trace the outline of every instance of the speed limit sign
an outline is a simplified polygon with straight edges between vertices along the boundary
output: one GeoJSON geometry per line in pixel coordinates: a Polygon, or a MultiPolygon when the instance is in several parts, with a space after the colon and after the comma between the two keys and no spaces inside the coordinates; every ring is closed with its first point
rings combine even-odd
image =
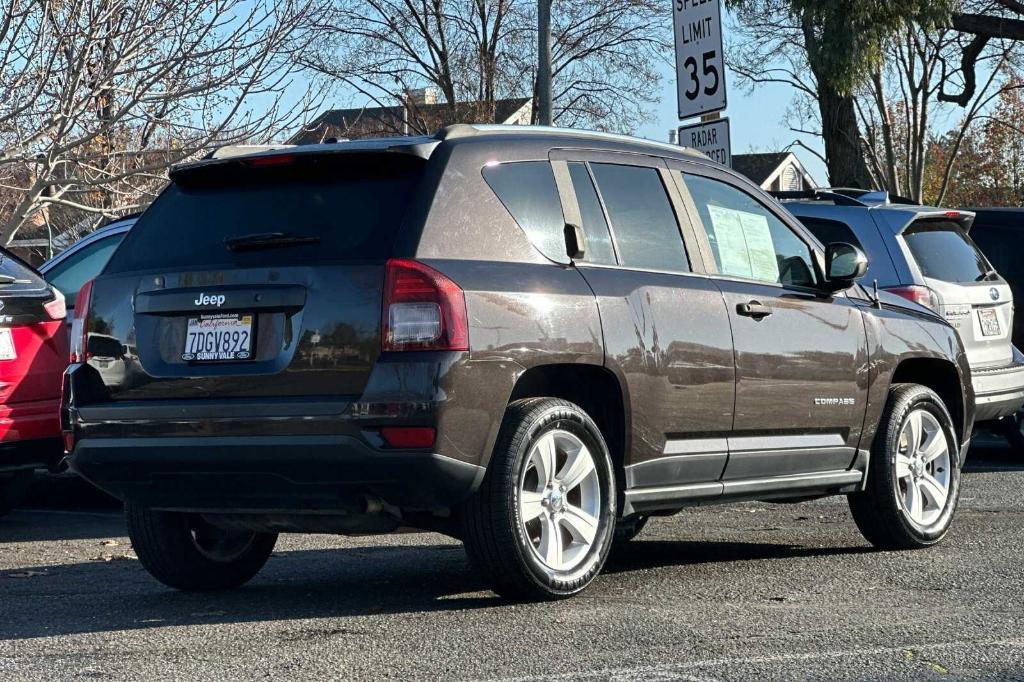
{"type": "Polygon", "coordinates": [[[679,120],[720,111],[726,108],[726,95],[720,0],[674,0],[674,27],[679,120]]]}

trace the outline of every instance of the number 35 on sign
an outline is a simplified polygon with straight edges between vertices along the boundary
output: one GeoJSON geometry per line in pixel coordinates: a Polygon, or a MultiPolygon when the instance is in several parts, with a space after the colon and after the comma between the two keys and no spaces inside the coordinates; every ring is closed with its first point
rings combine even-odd
{"type": "Polygon", "coordinates": [[[674,29],[679,119],[683,119],[724,110],[727,104],[723,55],[720,0],[673,0],[674,29]]]}

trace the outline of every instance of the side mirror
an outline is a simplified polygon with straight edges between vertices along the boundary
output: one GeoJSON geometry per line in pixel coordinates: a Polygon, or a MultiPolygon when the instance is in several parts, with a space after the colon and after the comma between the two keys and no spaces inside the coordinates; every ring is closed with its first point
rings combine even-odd
{"type": "Polygon", "coordinates": [[[564,228],[564,234],[567,256],[571,259],[576,260],[584,258],[586,249],[586,239],[583,230],[580,226],[571,224],[566,224],[564,228]]]}
{"type": "Polygon", "coordinates": [[[825,251],[825,259],[827,274],[826,287],[831,291],[838,291],[847,289],[866,273],[868,266],[868,260],[865,254],[858,248],[847,243],[837,242],[828,244],[825,251]]]}

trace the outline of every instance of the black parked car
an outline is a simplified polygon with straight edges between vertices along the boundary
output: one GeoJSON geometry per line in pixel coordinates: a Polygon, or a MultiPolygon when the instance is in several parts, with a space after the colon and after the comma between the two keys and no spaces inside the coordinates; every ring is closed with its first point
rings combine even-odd
{"type": "Polygon", "coordinates": [[[671,514],[688,505],[749,499],[799,500],[845,493],[864,536],[881,548],[922,548],[944,537],[957,504],[961,460],[975,413],[966,359],[955,331],[932,312],[890,294],[876,301],[855,282],[868,264],[849,244],[822,245],[775,201],[738,175],[677,147],[604,134],[511,126],[454,126],[432,137],[395,138],[308,146],[203,162],[175,169],[171,184],[134,226],[102,274],[78,295],[74,362],[66,373],[62,420],[74,470],[126,502],[129,532],[142,564],[160,581],[181,589],[225,588],[249,581],[265,563],[280,532],[380,533],[404,527],[445,532],[464,540],[470,558],[500,593],[518,598],[557,598],[583,590],[599,572],[614,540],[625,542],[653,515],[671,514]],[[106,381],[93,357],[116,352],[120,345],[138,380],[127,385],[106,381]]]}
{"type": "MultiPolygon", "coordinates": [[[[976,217],[970,231],[971,238],[977,243],[993,266],[1006,281],[1012,292],[1015,301],[1023,301],[1017,296],[1024,296],[1024,267],[1019,256],[1024,240],[1024,208],[971,208],[976,217]]],[[[1005,420],[1000,424],[1001,430],[1019,452],[1024,452],[1024,419],[1019,411],[1013,418],[1005,420]]],[[[1024,315],[1013,315],[1012,339],[1017,357],[1024,362],[1024,355],[1018,350],[1024,346],[1024,315]]]]}

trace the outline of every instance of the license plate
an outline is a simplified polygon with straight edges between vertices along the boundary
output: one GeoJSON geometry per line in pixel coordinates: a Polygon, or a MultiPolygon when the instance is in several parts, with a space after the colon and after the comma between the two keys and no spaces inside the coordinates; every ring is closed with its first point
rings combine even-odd
{"type": "Polygon", "coordinates": [[[983,336],[998,336],[1001,332],[1000,326],[996,310],[991,309],[980,309],[978,312],[981,330],[983,336]]]}
{"type": "Polygon", "coordinates": [[[15,349],[11,330],[8,328],[0,328],[0,360],[13,360],[17,358],[17,354],[15,349]]]}
{"type": "Polygon", "coordinates": [[[252,356],[254,314],[219,314],[202,316],[188,319],[184,348],[181,356],[182,360],[191,362],[226,361],[249,360],[252,356]]]}

